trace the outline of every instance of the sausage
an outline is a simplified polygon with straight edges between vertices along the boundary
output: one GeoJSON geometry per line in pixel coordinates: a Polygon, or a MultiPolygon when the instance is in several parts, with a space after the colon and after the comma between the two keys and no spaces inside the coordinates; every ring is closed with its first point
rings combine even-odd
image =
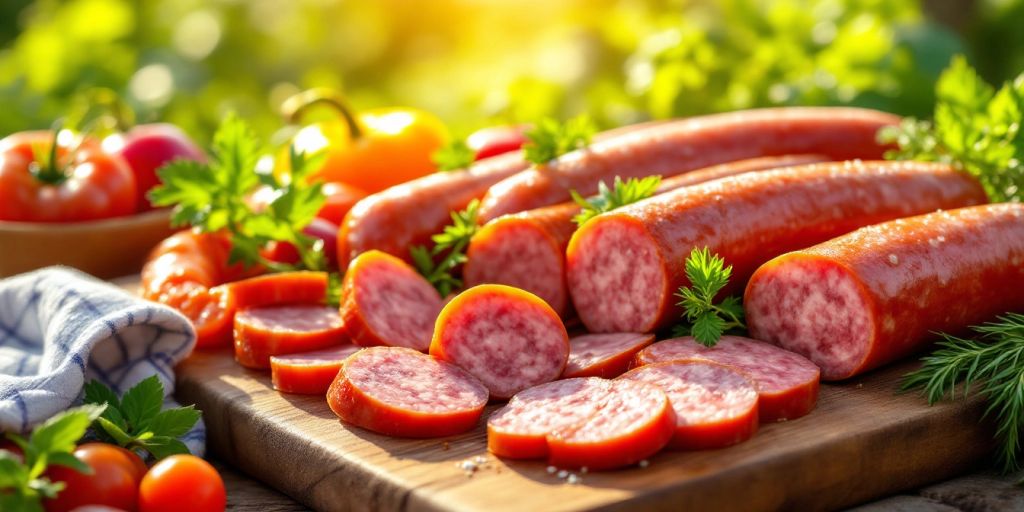
{"type": "MultiPolygon", "coordinates": [[[[526,169],[529,165],[520,150],[484,159],[471,165],[468,169],[449,172],[439,172],[410,181],[371,195],[356,203],[344,218],[337,240],[339,265],[343,268],[353,258],[363,252],[375,249],[409,260],[409,247],[418,244],[430,244],[430,236],[438,233],[451,222],[450,213],[464,209],[472,200],[482,197],[492,185],[526,169]]],[[[604,140],[661,123],[652,122],[610,130],[598,135],[595,140],[604,140]]]]}
{"type": "Polygon", "coordinates": [[[960,333],[970,324],[977,324],[1009,311],[1024,311],[1024,204],[992,204],[923,215],[870,226],[801,251],[789,253],[769,261],[755,272],[744,295],[751,335],[805,356],[820,367],[825,381],[850,378],[926,347],[938,332],[960,333]]]}
{"type": "Polygon", "coordinates": [[[346,359],[327,393],[327,402],[334,413],[344,421],[371,431],[392,436],[416,438],[439,437],[458,434],[472,429],[477,423],[488,400],[487,390],[477,379],[458,367],[409,348],[399,347],[372,347],[361,350],[346,359]]]}
{"type": "Polygon", "coordinates": [[[363,253],[351,262],[342,282],[340,309],[347,334],[355,344],[368,347],[377,345],[407,347],[425,352],[429,347],[435,321],[442,307],[442,299],[430,283],[405,262],[393,256],[375,250],[363,253]]]}
{"type": "Polygon", "coordinates": [[[819,391],[820,371],[816,365],[804,357],[767,343],[748,338],[727,335],[721,337],[715,346],[710,348],[697,343],[691,336],[660,341],[642,350],[636,355],[634,366],[673,361],[690,360],[707,361],[735,367],[749,376],[756,382],[759,393],[759,418],[763,423],[796,419],[810,413],[816,405],[819,391]]]}
{"type": "MultiPolygon", "coordinates": [[[[467,261],[463,269],[463,277],[468,286],[487,283],[504,284],[524,289],[539,296],[564,318],[571,313],[565,281],[565,249],[577,226],[572,219],[581,209],[575,202],[569,202],[499,217],[485,224],[472,239],[467,250],[467,261]]],[[[828,159],[815,155],[795,155],[791,156],[757,158],[724,164],[664,179],[656,192],[661,193],[687,186],[741,173],[823,161],[828,159]]]]}
{"type": "Polygon", "coordinates": [[[587,148],[566,154],[544,166],[514,175],[493,185],[482,201],[479,218],[486,222],[503,215],[568,201],[572,189],[583,195],[596,194],[599,182],[611,183],[615,176],[626,178],[652,175],[671,176],[722,163],[764,156],[795,154],[820,154],[834,160],[881,158],[886,148],[875,141],[878,129],[899,123],[899,118],[891,114],[865,109],[834,107],[789,107],[783,108],[752,110],[684,119],[637,131],[618,138],[593,143],[587,148]]]}
{"type": "Polygon", "coordinates": [[[491,398],[506,399],[523,390],[559,378],[566,366],[569,352],[568,334],[558,315],[544,302],[533,294],[514,288],[501,285],[480,285],[462,292],[445,305],[437,319],[429,351],[432,356],[458,365],[480,380],[488,388],[491,398]]]}
{"type": "Polygon", "coordinates": [[[668,443],[675,430],[675,415],[664,392],[652,385],[629,381],[613,381],[592,377],[561,380],[528,389],[519,393],[503,408],[495,412],[487,421],[488,450],[499,456],[509,458],[538,458],[546,456],[551,464],[568,468],[611,469],[636,463],[656,453],[668,443]]]}
{"type": "Polygon", "coordinates": [[[274,389],[286,393],[324,395],[327,391],[339,371],[344,360],[349,356],[363,348],[352,344],[346,344],[316,351],[270,356],[271,379],[274,389]]]}
{"type": "Polygon", "coordinates": [[[324,303],[328,286],[328,276],[327,272],[307,271],[295,271],[271,274],[249,278],[221,285],[225,288],[227,293],[231,294],[238,309],[253,307],[296,303],[307,304],[324,303]]]}
{"type": "Polygon", "coordinates": [[[567,364],[561,378],[586,377],[592,377],[615,378],[627,370],[637,353],[654,341],[654,335],[631,333],[609,333],[605,334],[585,334],[570,339],[570,350],[567,364]]]}
{"type": "Polygon", "coordinates": [[[256,307],[239,310],[234,317],[234,341],[236,361],[249,368],[265,369],[270,367],[270,356],[306,352],[322,349],[343,343],[346,339],[341,321],[341,317],[334,308],[320,305],[284,305],[282,306],[256,307]]]}
{"type": "Polygon", "coordinates": [[[674,449],[697,450],[722,448],[743,442],[753,436],[758,427],[758,395],[757,386],[751,378],[733,367],[701,361],[676,361],[646,365],[632,370],[620,376],[619,380],[642,382],[654,385],[663,390],[667,395],[677,418],[676,428],[669,446],[674,449]]]}
{"type": "Polygon", "coordinates": [[[787,251],[803,248],[864,226],[900,217],[987,202],[985,192],[975,179],[944,164],[886,161],[816,164],[740,175],[679,189],[592,218],[573,235],[567,250],[567,274],[569,291],[580,319],[590,332],[650,332],[677,320],[681,311],[674,293],[680,286],[689,286],[684,264],[692,249],[707,247],[733,267],[731,280],[722,295],[741,289],[755,269],[764,262],[787,251]]]}

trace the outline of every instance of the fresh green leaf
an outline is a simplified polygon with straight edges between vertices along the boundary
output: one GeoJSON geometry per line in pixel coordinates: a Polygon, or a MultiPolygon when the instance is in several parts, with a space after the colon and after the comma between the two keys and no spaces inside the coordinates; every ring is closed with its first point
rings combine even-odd
{"type": "Polygon", "coordinates": [[[93,473],[93,469],[76,457],[71,453],[63,452],[57,452],[49,455],[48,459],[50,464],[53,465],[66,467],[87,475],[93,473]]]}
{"type": "Polygon", "coordinates": [[[640,179],[631,178],[624,182],[617,175],[614,180],[613,187],[609,188],[603,181],[599,183],[599,191],[597,196],[588,199],[583,197],[574,190],[569,190],[574,202],[581,206],[581,212],[573,217],[573,221],[580,226],[595,216],[648,198],[654,195],[661,182],[661,176],[651,176],[640,179]]]}
{"type": "Polygon", "coordinates": [[[680,287],[676,294],[681,300],[676,304],[683,308],[684,323],[673,328],[673,337],[692,335],[697,342],[710,347],[715,345],[724,333],[733,330],[745,331],[744,312],[739,297],[730,296],[715,304],[714,299],[727,284],[731,276],[732,266],[725,266],[725,261],[706,247],[700,249],[694,248],[684,263],[686,275],[692,285],[680,287]]]}
{"type": "Polygon", "coordinates": [[[463,139],[455,139],[432,154],[431,159],[437,166],[438,170],[442,172],[449,172],[468,168],[475,160],[476,154],[463,139]]]}
{"type": "Polygon", "coordinates": [[[0,490],[10,489],[18,486],[20,482],[28,480],[28,471],[22,463],[12,452],[5,450],[0,450],[0,490]]]}
{"type": "Polygon", "coordinates": [[[162,459],[172,455],[183,454],[188,454],[190,453],[186,445],[178,439],[162,436],[156,436],[142,443],[142,447],[152,454],[158,459],[162,459]]]}
{"type": "Polygon", "coordinates": [[[134,438],[117,425],[103,417],[97,418],[97,423],[102,431],[111,437],[116,444],[123,447],[131,445],[134,440],[134,438]]]}
{"type": "Polygon", "coordinates": [[[471,239],[479,229],[478,220],[479,201],[474,198],[464,210],[451,213],[452,224],[445,227],[441,233],[431,237],[435,247],[430,250],[423,246],[410,246],[410,253],[415,267],[438,291],[441,296],[446,296],[462,286],[462,281],[454,276],[455,269],[466,261],[465,251],[471,239]]]}
{"type": "Polygon", "coordinates": [[[160,436],[174,438],[180,437],[190,431],[195,426],[202,414],[191,406],[178,408],[168,409],[161,411],[153,417],[149,424],[149,431],[155,436],[160,436]]]}
{"type": "Polygon", "coordinates": [[[120,407],[120,400],[115,392],[97,380],[93,379],[84,385],[84,394],[83,403],[88,404],[94,404],[101,405],[106,404],[109,406],[104,413],[115,410],[120,407]]]}
{"type": "Polygon", "coordinates": [[[130,427],[136,431],[141,431],[146,429],[150,420],[161,410],[164,398],[164,391],[162,383],[156,375],[152,375],[136,384],[123,395],[120,408],[130,427]]]}
{"type": "Polygon", "coordinates": [[[33,447],[42,455],[57,452],[69,452],[73,450],[77,441],[83,436],[92,421],[96,420],[102,413],[105,406],[89,404],[70,409],[49,419],[35,429],[29,439],[29,444],[33,447]]]}
{"type": "Polygon", "coordinates": [[[526,160],[538,165],[543,165],[566,153],[588,146],[596,130],[596,126],[588,116],[582,115],[561,123],[549,118],[542,120],[536,124],[534,128],[525,133],[528,141],[523,147],[526,160]]]}

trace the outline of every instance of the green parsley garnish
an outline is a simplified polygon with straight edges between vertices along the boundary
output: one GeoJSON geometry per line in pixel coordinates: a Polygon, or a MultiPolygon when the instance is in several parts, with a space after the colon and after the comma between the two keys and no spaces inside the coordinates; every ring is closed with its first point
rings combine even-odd
{"type": "Polygon", "coordinates": [[[108,387],[94,379],[84,386],[84,404],[105,404],[105,408],[100,416],[96,418],[95,431],[105,441],[132,450],[143,449],[159,459],[175,454],[189,454],[189,450],[178,438],[190,431],[202,414],[192,406],[163,409],[164,394],[161,381],[155,375],[141,381],[129,390],[120,398],[108,387]]]}
{"type": "Polygon", "coordinates": [[[888,152],[886,158],[943,162],[959,167],[977,178],[983,185],[992,202],[1024,201],[1024,133],[1020,130],[1024,119],[1024,73],[1012,82],[1006,82],[998,92],[980,77],[968,64],[964,56],[957,56],[939,78],[936,87],[937,102],[934,113],[934,121],[924,121],[912,118],[905,119],[900,126],[884,128],[879,134],[880,142],[897,144],[899,149],[888,152]]]}
{"type": "Polygon", "coordinates": [[[66,485],[62,482],[52,482],[43,474],[50,465],[67,467],[84,474],[91,474],[93,470],[73,455],[78,440],[84,435],[90,424],[104,412],[104,406],[84,405],[58,414],[36,427],[27,440],[21,436],[9,433],[5,436],[19,447],[24,455],[20,457],[11,451],[0,449],[0,510],[43,512],[41,500],[45,498],[54,498],[66,485]]]}
{"type": "Polygon", "coordinates": [[[423,246],[416,246],[409,248],[416,268],[438,291],[441,296],[446,296],[463,285],[461,280],[453,275],[453,271],[466,260],[465,249],[479,228],[478,221],[479,200],[474,199],[464,210],[450,213],[453,223],[445,227],[442,233],[431,236],[435,247],[430,250],[423,246]],[[443,254],[439,262],[435,262],[443,254]]]}
{"type": "Polygon", "coordinates": [[[614,180],[613,187],[609,188],[603,180],[599,184],[598,195],[588,199],[583,197],[574,190],[569,190],[574,202],[581,206],[581,212],[573,217],[573,222],[580,226],[595,216],[639,201],[651,197],[656,191],[661,182],[661,176],[651,176],[640,179],[631,178],[624,182],[617,175],[614,180]]]}
{"type": "Polygon", "coordinates": [[[432,161],[436,164],[439,171],[444,172],[449,172],[468,168],[475,160],[476,154],[463,139],[456,139],[434,152],[431,157],[432,161]]]}
{"type": "Polygon", "coordinates": [[[528,142],[523,145],[524,155],[527,161],[539,165],[543,165],[566,153],[589,146],[592,137],[596,132],[596,126],[588,116],[582,115],[562,123],[550,118],[544,119],[537,123],[534,128],[525,132],[528,142]]]}
{"type": "Polygon", "coordinates": [[[291,179],[280,180],[271,174],[256,173],[256,164],[261,152],[261,144],[247,124],[232,113],[223,120],[214,137],[211,161],[206,164],[189,161],[174,161],[157,170],[163,184],[150,191],[149,196],[156,206],[174,206],[171,223],[176,227],[191,225],[205,232],[228,231],[231,235],[230,262],[242,262],[247,265],[259,264],[275,272],[300,269],[323,270],[325,265],[321,241],[301,232],[313,219],[325,200],[319,183],[309,184],[309,175],[321,165],[325,154],[309,157],[290,148],[291,179]],[[291,242],[298,250],[301,262],[295,266],[267,260],[259,252],[269,241],[291,242]],[[255,211],[247,202],[247,197],[261,185],[270,187],[272,200],[263,211],[255,211]]]}
{"type": "Polygon", "coordinates": [[[673,328],[673,337],[692,335],[697,342],[709,347],[714,346],[723,334],[730,330],[745,330],[744,311],[738,296],[730,296],[715,305],[714,298],[727,284],[731,276],[732,266],[724,266],[724,260],[716,254],[711,254],[708,248],[693,249],[685,262],[686,274],[691,283],[690,287],[680,287],[675,295],[682,300],[676,304],[684,309],[684,323],[673,328]]]}

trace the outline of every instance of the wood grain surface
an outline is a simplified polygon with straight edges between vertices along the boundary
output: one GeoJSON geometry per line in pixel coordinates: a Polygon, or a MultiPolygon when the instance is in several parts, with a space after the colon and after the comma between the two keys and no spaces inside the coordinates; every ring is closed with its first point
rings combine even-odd
{"type": "Polygon", "coordinates": [[[197,353],[178,367],[177,398],[184,403],[194,403],[205,412],[210,449],[221,458],[309,506],[319,510],[750,510],[825,510],[841,508],[938,481],[965,471],[992,448],[992,427],[977,422],[983,404],[977,399],[945,403],[929,408],[918,394],[895,394],[897,382],[913,363],[873,372],[841,385],[823,385],[819,407],[810,415],[794,421],[764,426],[752,440],[728,449],[700,452],[664,452],[652,458],[648,467],[580,475],[580,483],[573,485],[547,472],[544,462],[502,461],[486,453],[484,425],[467,434],[444,439],[412,440],[384,437],[340,422],[319,396],[285,395],[271,389],[269,374],[243,369],[225,352],[197,353]],[[459,462],[482,455],[489,462],[471,474],[456,466],[459,462]]]}

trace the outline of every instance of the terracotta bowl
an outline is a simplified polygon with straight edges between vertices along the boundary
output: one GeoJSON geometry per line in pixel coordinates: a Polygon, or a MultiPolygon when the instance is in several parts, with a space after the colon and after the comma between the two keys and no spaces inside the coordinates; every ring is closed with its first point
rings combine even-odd
{"type": "Polygon", "coordinates": [[[156,210],[132,216],[76,223],[52,224],[0,221],[0,278],[51,265],[67,265],[105,279],[135,273],[139,271],[147,255],[155,245],[175,231],[169,227],[170,212],[166,210],[156,210]]]}

